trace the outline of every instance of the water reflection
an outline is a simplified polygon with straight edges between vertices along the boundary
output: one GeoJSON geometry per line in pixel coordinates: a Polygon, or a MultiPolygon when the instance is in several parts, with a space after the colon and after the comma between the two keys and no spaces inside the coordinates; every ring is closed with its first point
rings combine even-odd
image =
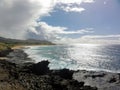
{"type": "Polygon", "coordinates": [[[47,59],[48,60],[51,62],[49,66],[52,69],[56,69],[67,68],[76,70],[79,69],[96,70],[104,70],[119,71],[120,69],[120,45],[107,45],[89,44],[78,44],[74,45],[65,45],[47,46],[42,46],[32,47],[28,49],[25,50],[31,57],[32,58],[36,60],[36,62],[38,62],[42,59],[43,60],[47,59]],[[30,53],[31,51],[32,53],[32,54],[30,53]]]}

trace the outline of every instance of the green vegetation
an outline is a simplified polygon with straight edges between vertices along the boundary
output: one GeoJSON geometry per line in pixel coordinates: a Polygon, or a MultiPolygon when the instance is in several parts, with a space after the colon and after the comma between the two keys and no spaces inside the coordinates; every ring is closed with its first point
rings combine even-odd
{"type": "Polygon", "coordinates": [[[5,57],[8,53],[12,51],[12,49],[11,48],[15,46],[28,45],[54,45],[54,44],[48,41],[40,40],[28,39],[30,40],[23,40],[11,39],[0,37],[0,57],[5,57]]]}
{"type": "Polygon", "coordinates": [[[4,56],[9,55],[7,54],[13,50],[10,48],[11,46],[7,44],[3,43],[0,42],[0,57],[6,57],[4,56]]]}
{"type": "Polygon", "coordinates": [[[10,46],[4,43],[0,43],[0,51],[6,50],[12,46],[10,46]]]}

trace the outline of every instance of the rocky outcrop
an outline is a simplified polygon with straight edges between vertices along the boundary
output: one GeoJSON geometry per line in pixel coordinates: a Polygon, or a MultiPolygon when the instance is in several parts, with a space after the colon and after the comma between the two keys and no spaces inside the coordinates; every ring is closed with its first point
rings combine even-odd
{"type": "Polygon", "coordinates": [[[33,61],[29,58],[28,57],[28,56],[24,51],[19,49],[16,49],[14,50],[7,55],[7,56],[9,59],[8,58],[9,61],[20,65],[21,64],[22,66],[22,64],[27,62],[31,62],[33,61]]]}
{"type": "Polygon", "coordinates": [[[49,62],[47,61],[43,61],[36,64],[31,63],[23,64],[22,66],[17,65],[14,63],[7,61],[2,60],[1,62],[0,60],[0,76],[4,74],[4,77],[0,77],[0,83],[0,90],[97,90],[97,88],[84,85],[84,82],[79,82],[71,78],[73,72],[70,71],[66,69],[62,70],[49,70],[48,65],[49,62]],[[66,77],[67,74],[69,78],[66,77]],[[3,89],[1,89],[1,88],[5,88],[3,89]]]}
{"type": "Polygon", "coordinates": [[[0,50],[0,57],[6,57],[11,51],[12,53],[12,49],[11,48],[7,48],[3,50],[0,50]]]}
{"type": "Polygon", "coordinates": [[[58,75],[63,78],[68,79],[72,79],[73,77],[72,78],[74,71],[67,69],[63,69],[61,70],[53,70],[52,73],[54,75],[58,75]]]}
{"type": "Polygon", "coordinates": [[[75,72],[73,75],[73,78],[78,81],[81,82],[82,80],[85,84],[86,85],[92,86],[93,87],[97,87],[98,89],[99,90],[120,90],[120,74],[118,73],[103,72],[97,71],[99,72],[91,71],[77,71],[79,72],[75,72]]]}
{"type": "Polygon", "coordinates": [[[32,74],[33,73],[39,75],[44,75],[48,73],[50,72],[48,71],[50,71],[48,66],[49,62],[47,61],[43,61],[36,64],[33,64],[31,67],[32,74]]]}
{"type": "Polygon", "coordinates": [[[77,71],[77,72],[70,70],[66,69],[58,70],[49,70],[48,66],[49,62],[48,61],[44,61],[37,63],[33,63],[31,59],[29,59],[26,53],[25,53],[21,50],[15,50],[9,54],[8,57],[9,58],[7,61],[3,60],[0,61],[0,90],[120,90],[120,74],[118,73],[99,72],[87,71],[77,71]]]}

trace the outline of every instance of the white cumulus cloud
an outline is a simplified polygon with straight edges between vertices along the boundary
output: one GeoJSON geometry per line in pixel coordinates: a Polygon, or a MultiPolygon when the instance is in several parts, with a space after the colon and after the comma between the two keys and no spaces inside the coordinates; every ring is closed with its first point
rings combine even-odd
{"type": "Polygon", "coordinates": [[[70,43],[68,44],[79,43],[85,43],[98,44],[120,44],[120,34],[116,35],[85,35],[81,37],[77,38],[63,38],[59,39],[62,41],[56,41],[56,43],[62,43],[66,44],[70,43]]]}
{"type": "Polygon", "coordinates": [[[94,33],[93,29],[92,28],[88,28],[77,30],[69,30],[69,28],[67,27],[55,26],[49,25],[45,22],[37,22],[37,19],[41,20],[40,19],[44,16],[49,16],[50,14],[56,7],[63,10],[67,12],[80,12],[85,11],[85,8],[81,7],[81,4],[84,3],[92,3],[96,0],[0,0],[0,36],[11,38],[17,38],[21,39],[30,38],[44,39],[53,41],[58,42],[65,43],[67,40],[67,42],[76,43],[83,43],[87,42],[92,43],[94,42],[99,43],[109,43],[113,42],[115,43],[119,43],[120,35],[86,35],[79,38],[73,38],[67,37],[67,35],[78,34],[82,35],[85,34],[94,33]]]}
{"type": "Polygon", "coordinates": [[[95,1],[93,0],[57,0],[56,3],[57,5],[58,3],[58,8],[59,8],[67,12],[81,12],[85,10],[85,8],[81,7],[81,4],[84,3],[92,3],[95,1]]]}
{"type": "Polygon", "coordinates": [[[37,18],[44,16],[49,15],[49,12],[51,12],[53,7],[53,4],[51,4],[52,2],[47,0],[45,3],[45,0],[44,1],[44,2],[40,0],[0,0],[0,35],[5,37],[18,38],[24,38],[26,32],[29,27],[35,23],[37,18]]]}
{"type": "MultiPolygon", "coordinates": [[[[29,32],[35,33],[33,35],[37,36],[38,38],[54,41],[65,37],[62,37],[66,35],[77,34],[81,34],[94,33],[93,29],[91,28],[82,29],[78,30],[68,30],[68,28],[67,27],[53,26],[49,25],[45,22],[39,22],[35,27],[31,27],[29,30],[29,32]],[[37,29],[34,29],[35,28],[37,29]]],[[[32,34],[29,35],[28,33],[28,37],[32,36],[30,35],[32,34]]]]}
{"type": "Polygon", "coordinates": [[[75,4],[88,3],[93,3],[95,1],[93,0],[55,0],[56,4],[57,3],[70,4],[74,4],[77,3],[75,4]]]}
{"type": "Polygon", "coordinates": [[[85,10],[84,8],[80,7],[69,7],[71,6],[63,7],[65,6],[61,7],[64,11],[69,12],[81,12],[85,10]]]}
{"type": "Polygon", "coordinates": [[[111,39],[116,39],[120,38],[120,37],[119,33],[118,35],[88,35],[81,37],[84,39],[108,39],[113,38],[111,39]]]}
{"type": "MultiPolygon", "coordinates": [[[[75,4],[80,5],[82,3],[91,3],[95,0],[0,0],[0,36],[8,37],[13,38],[18,38],[22,39],[27,36],[25,35],[28,34],[28,29],[31,33],[32,31],[35,35],[35,32],[37,35],[37,31],[35,27],[35,24],[38,24],[37,19],[41,19],[43,16],[47,16],[51,14],[49,13],[52,12],[54,8],[58,5],[60,5],[60,7],[58,8],[65,10],[63,11],[74,12],[80,12],[84,10],[84,8],[75,6],[74,8],[73,5],[75,4]],[[65,5],[67,5],[65,6],[72,5],[66,10],[63,9],[65,8],[60,8],[65,5]]],[[[57,26],[57,30],[59,30],[58,28],[57,26]]],[[[62,31],[61,33],[63,33],[62,31]]]]}

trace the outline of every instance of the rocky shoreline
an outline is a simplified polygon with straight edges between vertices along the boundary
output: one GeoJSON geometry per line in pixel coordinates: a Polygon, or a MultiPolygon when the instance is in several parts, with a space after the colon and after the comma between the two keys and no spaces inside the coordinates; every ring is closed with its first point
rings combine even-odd
{"type": "Polygon", "coordinates": [[[19,49],[18,51],[17,49],[10,52],[7,56],[8,59],[6,60],[0,60],[0,90],[120,90],[120,74],[118,73],[99,72],[87,71],[72,71],[67,69],[57,70],[49,70],[48,66],[49,62],[47,61],[43,61],[35,64],[30,58],[28,58],[27,54],[23,51],[19,49]]]}

